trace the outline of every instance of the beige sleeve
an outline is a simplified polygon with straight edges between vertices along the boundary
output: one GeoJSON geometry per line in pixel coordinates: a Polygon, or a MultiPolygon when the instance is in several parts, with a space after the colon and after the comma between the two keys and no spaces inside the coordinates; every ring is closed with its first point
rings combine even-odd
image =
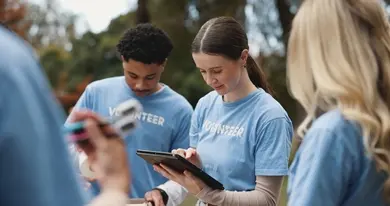
{"type": "Polygon", "coordinates": [[[105,191],[100,194],[89,203],[88,206],[126,206],[129,200],[127,194],[123,192],[110,190],[106,190],[108,191],[105,191]]]}
{"type": "Polygon", "coordinates": [[[204,188],[196,197],[205,203],[208,203],[209,205],[226,206],[277,206],[279,194],[283,179],[283,176],[256,176],[256,185],[255,190],[244,192],[225,191],[217,190],[213,190],[208,187],[204,188]]]}

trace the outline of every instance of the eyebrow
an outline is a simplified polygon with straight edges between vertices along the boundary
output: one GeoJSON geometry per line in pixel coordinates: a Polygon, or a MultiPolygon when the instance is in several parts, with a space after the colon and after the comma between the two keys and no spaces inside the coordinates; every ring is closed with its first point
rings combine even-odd
{"type": "MultiPolygon", "coordinates": [[[[154,73],[146,75],[146,77],[153,76],[157,74],[158,73],[154,73]]],[[[131,75],[140,76],[136,74],[128,71],[127,73],[131,75]]]]}
{"type": "MultiPolygon", "coordinates": [[[[223,66],[213,66],[215,67],[211,67],[207,69],[203,69],[203,70],[209,70],[221,68],[223,66]]],[[[202,69],[202,68],[197,67],[198,69],[202,69]]]]}

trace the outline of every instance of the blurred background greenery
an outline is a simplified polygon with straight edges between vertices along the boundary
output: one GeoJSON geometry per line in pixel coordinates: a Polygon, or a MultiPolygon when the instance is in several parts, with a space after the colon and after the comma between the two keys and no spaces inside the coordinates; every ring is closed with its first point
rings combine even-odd
{"type": "MultiPolygon", "coordinates": [[[[210,18],[223,15],[234,17],[242,23],[246,29],[251,43],[251,53],[266,72],[270,81],[276,92],[276,99],[282,104],[289,114],[295,125],[301,120],[304,114],[299,106],[290,96],[286,88],[286,71],[285,58],[286,44],[292,20],[301,0],[137,0],[133,9],[113,19],[105,30],[98,32],[87,31],[81,34],[77,33],[75,24],[79,17],[71,11],[65,11],[58,6],[57,0],[42,0],[40,4],[17,0],[0,0],[0,21],[17,33],[33,46],[49,80],[54,93],[66,112],[74,105],[88,83],[95,80],[118,75],[122,75],[121,63],[116,53],[115,48],[119,38],[126,29],[142,22],[151,22],[166,31],[172,39],[174,44],[174,49],[161,80],[186,97],[194,107],[198,100],[210,90],[203,81],[191,58],[190,45],[196,33],[202,24],[210,18]]],[[[279,205],[285,205],[286,195],[285,181],[279,205]]],[[[189,197],[183,205],[194,205],[195,198],[189,197]]],[[[90,9],[100,9],[101,15],[105,15],[104,8],[94,8],[94,5],[90,5],[90,9]]],[[[386,7],[390,0],[382,1],[386,7]]],[[[115,0],[113,0],[106,4],[115,4],[115,0]]],[[[294,147],[298,146],[294,142],[294,147]]]]}

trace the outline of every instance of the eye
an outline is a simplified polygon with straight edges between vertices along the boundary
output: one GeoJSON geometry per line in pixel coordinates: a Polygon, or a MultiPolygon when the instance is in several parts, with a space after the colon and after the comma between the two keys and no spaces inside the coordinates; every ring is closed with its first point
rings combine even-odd
{"type": "Polygon", "coordinates": [[[131,78],[136,79],[137,77],[137,75],[131,74],[129,72],[128,76],[131,78]]]}
{"type": "Polygon", "coordinates": [[[203,74],[207,72],[205,70],[201,70],[199,71],[203,74]]]}
{"type": "Polygon", "coordinates": [[[213,73],[218,74],[222,72],[222,69],[216,69],[218,70],[213,70],[213,73]]]}
{"type": "Polygon", "coordinates": [[[151,75],[153,76],[147,76],[146,78],[147,80],[151,80],[155,78],[155,75],[151,75]]]}

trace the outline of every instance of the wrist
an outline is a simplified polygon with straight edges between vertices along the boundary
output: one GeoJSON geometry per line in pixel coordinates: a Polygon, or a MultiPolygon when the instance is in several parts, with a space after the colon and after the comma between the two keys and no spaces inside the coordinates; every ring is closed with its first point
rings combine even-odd
{"type": "Polygon", "coordinates": [[[98,196],[91,201],[89,205],[98,206],[107,206],[126,205],[128,202],[128,194],[118,190],[114,189],[105,189],[105,190],[101,192],[98,196]]]}
{"type": "Polygon", "coordinates": [[[110,177],[108,178],[104,178],[101,182],[102,191],[103,190],[116,191],[120,191],[127,194],[130,192],[130,181],[128,178],[122,177],[118,178],[110,177]]]}
{"type": "Polygon", "coordinates": [[[166,205],[169,199],[169,197],[167,193],[165,192],[166,191],[160,188],[153,188],[153,190],[155,190],[159,191],[162,197],[164,204],[166,205]]]}

